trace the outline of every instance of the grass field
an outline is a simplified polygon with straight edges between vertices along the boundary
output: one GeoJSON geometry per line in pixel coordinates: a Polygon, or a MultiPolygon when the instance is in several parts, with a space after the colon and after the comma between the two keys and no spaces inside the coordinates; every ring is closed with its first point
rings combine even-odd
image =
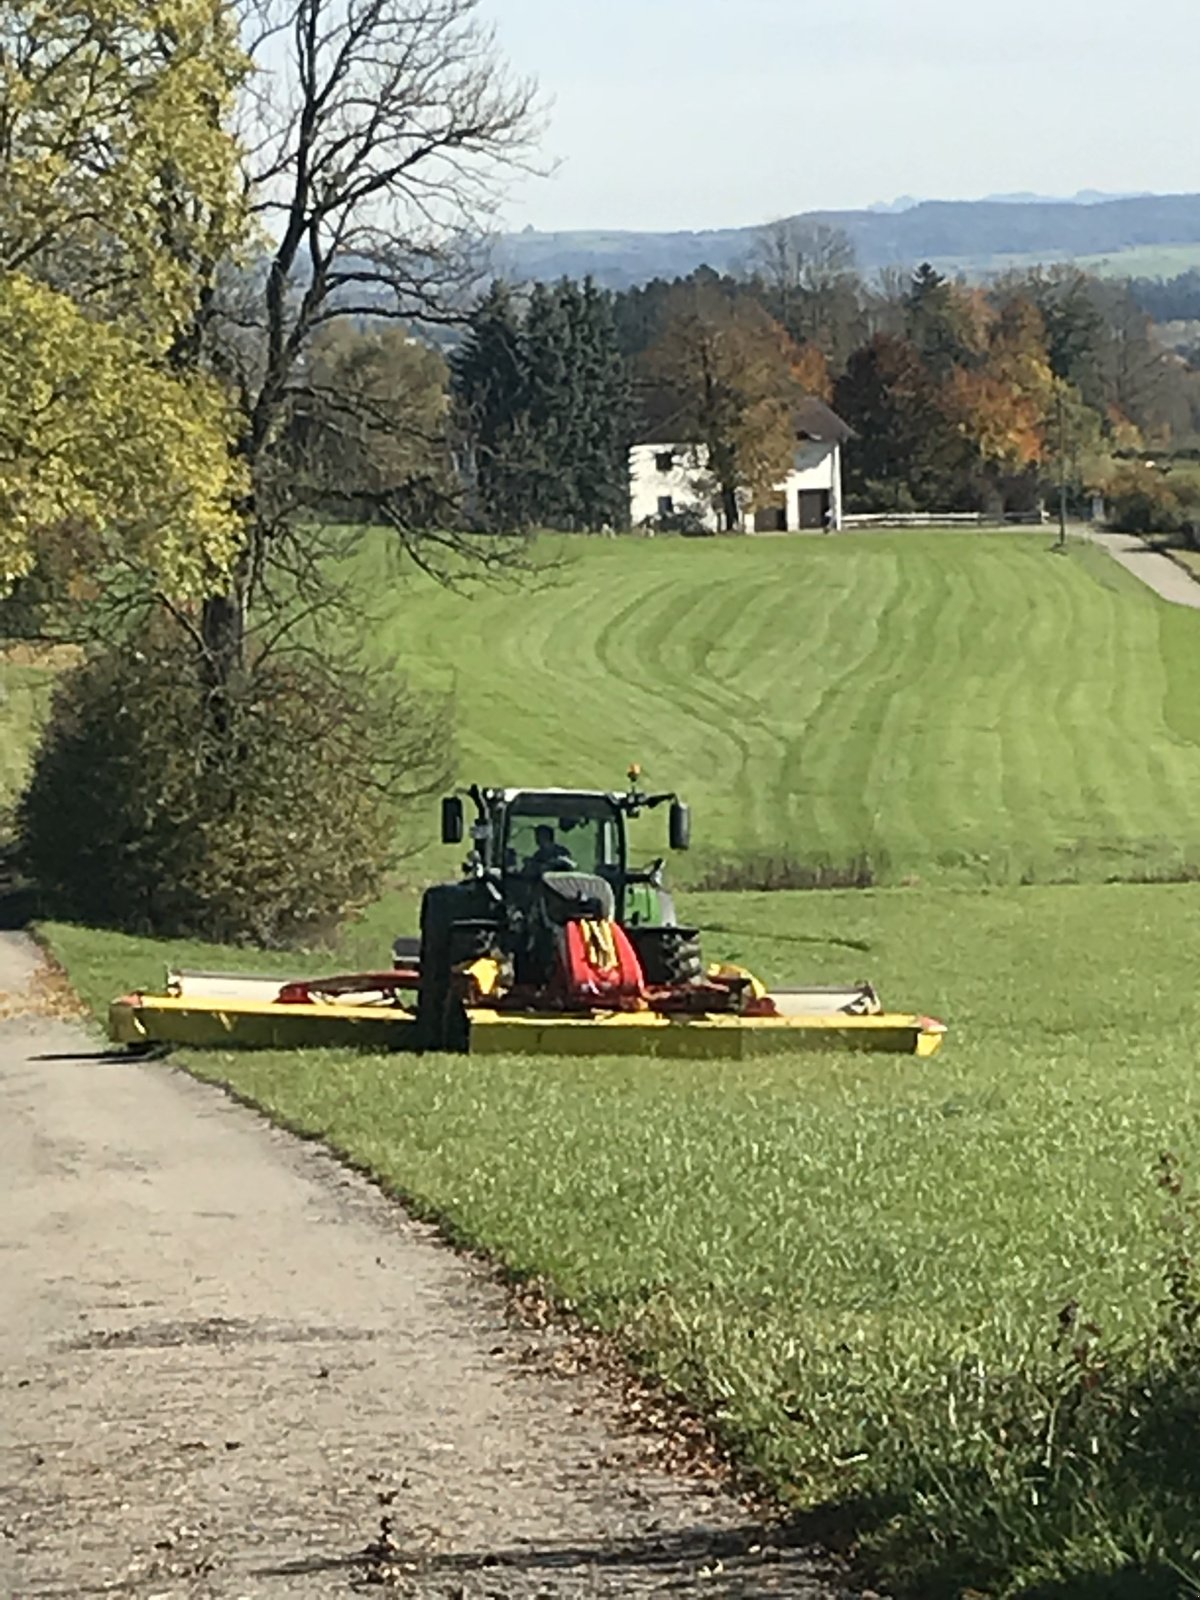
{"type": "MultiPolygon", "coordinates": [[[[942,1014],[953,1031],[934,1061],[804,1056],[749,1064],[364,1058],[341,1054],[195,1058],[193,1069],[251,1096],[282,1122],[328,1140],[466,1241],[537,1278],[715,1415],[740,1455],[796,1503],[842,1506],[866,1539],[870,1559],[921,1596],[961,1592],[1153,1595],[1183,1592],[1168,1560],[1193,1571],[1200,1496],[1185,1469],[1192,1447],[1162,1446],[1163,1414],[1178,1408],[1170,1361],[1150,1355],[1171,1238],[1154,1169],[1165,1150],[1200,1172],[1200,1081],[1195,1074],[1194,973],[1200,886],[694,896],[685,908],[707,927],[710,954],[745,959],[773,978],[874,978],[889,1001],[942,1014]],[[1072,1301],[1102,1330],[1101,1357],[1054,1354],[1059,1312],[1072,1301]],[[1124,1382],[1136,1387],[1144,1423],[1130,1420],[1124,1382]]],[[[47,931],[78,985],[97,1005],[125,983],[155,980],[163,954],[198,963],[251,958],[191,946],[164,950],[112,935],[54,927],[47,931]]]]}
{"type": "MultiPolygon", "coordinates": [[[[489,590],[469,599],[400,577],[377,542],[361,555],[363,590],[375,595],[371,638],[427,686],[454,693],[462,778],[501,783],[619,786],[628,760],[642,760],[651,782],[685,789],[697,810],[693,879],[719,860],[847,863],[866,854],[881,883],[1092,880],[1163,873],[1200,861],[1200,700],[1192,689],[1200,645],[1200,617],[1163,604],[1100,552],[1084,546],[1053,556],[1046,535],[907,534],[753,541],[563,541],[546,549],[567,565],[534,594],[489,590]]],[[[660,828],[649,823],[644,848],[658,847],[660,828]]]]}
{"type": "Polygon", "coordinates": [[[1040,268],[1052,268],[1057,264],[1066,264],[1102,278],[1121,279],[1136,277],[1170,279],[1200,265],[1200,242],[1129,247],[1123,250],[1084,256],[1049,256],[1045,253],[1018,253],[936,258],[933,263],[945,275],[965,274],[970,280],[983,280],[1009,272],[1040,268]]]}

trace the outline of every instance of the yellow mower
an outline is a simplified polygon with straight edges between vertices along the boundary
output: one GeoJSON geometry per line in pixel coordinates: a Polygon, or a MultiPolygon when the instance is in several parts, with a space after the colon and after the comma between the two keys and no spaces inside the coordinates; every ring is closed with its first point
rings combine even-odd
{"type": "Polygon", "coordinates": [[[638,870],[628,859],[628,820],[668,806],[670,846],[681,851],[690,844],[690,812],[675,794],[644,794],[633,767],[627,792],[471,788],[442,802],[442,841],[461,844],[467,832],[464,798],[472,801],[471,846],[460,880],[432,887],[422,898],[420,940],[398,939],[387,971],[302,980],[189,972],[170,973],[164,994],[122,996],[109,1010],[113,1041],[132,1046],[295,1048],[351,1045],[388,1050],[738,1058],[767,1051],[841,1048],[932,1055],[941,1045],[945,1026],[923,1015],[886,1013],[871,986],[769,990],[743,968],[703,963],[698,930],[680,924],[663,881],[663,861],[638,870]]]}

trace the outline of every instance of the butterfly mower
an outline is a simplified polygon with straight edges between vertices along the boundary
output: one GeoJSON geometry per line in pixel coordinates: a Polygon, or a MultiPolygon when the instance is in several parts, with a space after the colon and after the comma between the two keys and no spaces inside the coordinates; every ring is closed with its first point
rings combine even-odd
{"type": "Polygon", "coordinates": [[[397,939],[386,971],[301,979],[184,971],[168,973],[163,994],[130,993],[112,1003],[109,1022],[113,1042],[137,1048],[312,1048],[353,1045],[371,1049],[541,1055],[638,1055],[737,1058],[769,1051],[840,1048],[931,1055],[941,1046],[945,1026],[925,1016],[885,1012],[871,985],[769,990],[746,969],[703,961],[699,932],[679,923],[660,860],[643,869],[629,862],[629,821],[666,806],[670,848],[683,851],[690,845],[690,809],[674,794],[645,794],[632,767],[626,792],[471,787],[442,801],[442,840],[449,845],[471,841],[460,879],[428,888],[422,900],[419,939],[397,939]]]}

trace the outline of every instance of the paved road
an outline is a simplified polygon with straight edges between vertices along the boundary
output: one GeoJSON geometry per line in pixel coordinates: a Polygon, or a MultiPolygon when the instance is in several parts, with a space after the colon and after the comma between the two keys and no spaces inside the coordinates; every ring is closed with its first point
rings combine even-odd
{"type": "Polygon", "coordinates": [[[1106,533],[1089,530],[1085,536],[1106,551],[1124,567],[1166,601],[1200,610],[1200,584],[1167,556],[1153,550],[1137,536],[1117,533],[1106,533]]]}
{"type": "Polygon", "coordinates": [[[36,953],[20,936],[0,934],[0,991],[9,995],[0,1040],[0,1596],[220,1600],[345,1596],[373,1580],[402,1595],[484,1597],[786,1594],[824,1600],[845,1591],[813,1555],[766,1536],[732,1501],[646,1466],[644,1444],[621,1434],[595,1380],[550,1373],[555,1337],[514,1330],[490,1281],[318,1148],[290,1138],[215,1091],[165,1067],[97,1059],[95,1041],[40,1000],[36,953]]]}

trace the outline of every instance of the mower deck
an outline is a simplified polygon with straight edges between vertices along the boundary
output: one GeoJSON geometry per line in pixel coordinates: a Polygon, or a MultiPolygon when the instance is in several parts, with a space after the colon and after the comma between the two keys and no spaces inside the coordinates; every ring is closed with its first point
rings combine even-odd
{"type": "Polygon", "coordinates": [[[932,1019],[903,1014],[850,1015],[834,1013],[769,1017],[727,1015],[667,1016],[650,1012],[617,1012],[586,1015],[514,1014],[482,1010],[470,1012],[470,1054],[586,1056],[628,1055],[691,1059],[736,1059],[802,1050],[852,1050],[931,1056],[940,1048],[946,1028],[932,1019]]]}
{"type": "MultiPolygon", "coordinates": [[[[599,1010],[583,1013],[499,1010],[485,1005],[469,1007],[469,1052],[484,1055],[641,1055],[667,1058],[734,1059],[787,1051],[844,1049],[930,1056],[939,1050],[945,1030],[941,1023],[916,1015],[860,1012],[862,990],[811,990],[778,995],[779,1015],[723,1015],[599,1010]]],[[[400,972],[300,981],[205,973],[170,973],[164,995],[130,994],[112,1002],[108,1030],[114,1043],[137,1047],[157,1045],[219,1050],[348,1048],[414,1052],[420,1048],[415,1011],[399,995],[413,986],[413,973],[400,972]]]]}

